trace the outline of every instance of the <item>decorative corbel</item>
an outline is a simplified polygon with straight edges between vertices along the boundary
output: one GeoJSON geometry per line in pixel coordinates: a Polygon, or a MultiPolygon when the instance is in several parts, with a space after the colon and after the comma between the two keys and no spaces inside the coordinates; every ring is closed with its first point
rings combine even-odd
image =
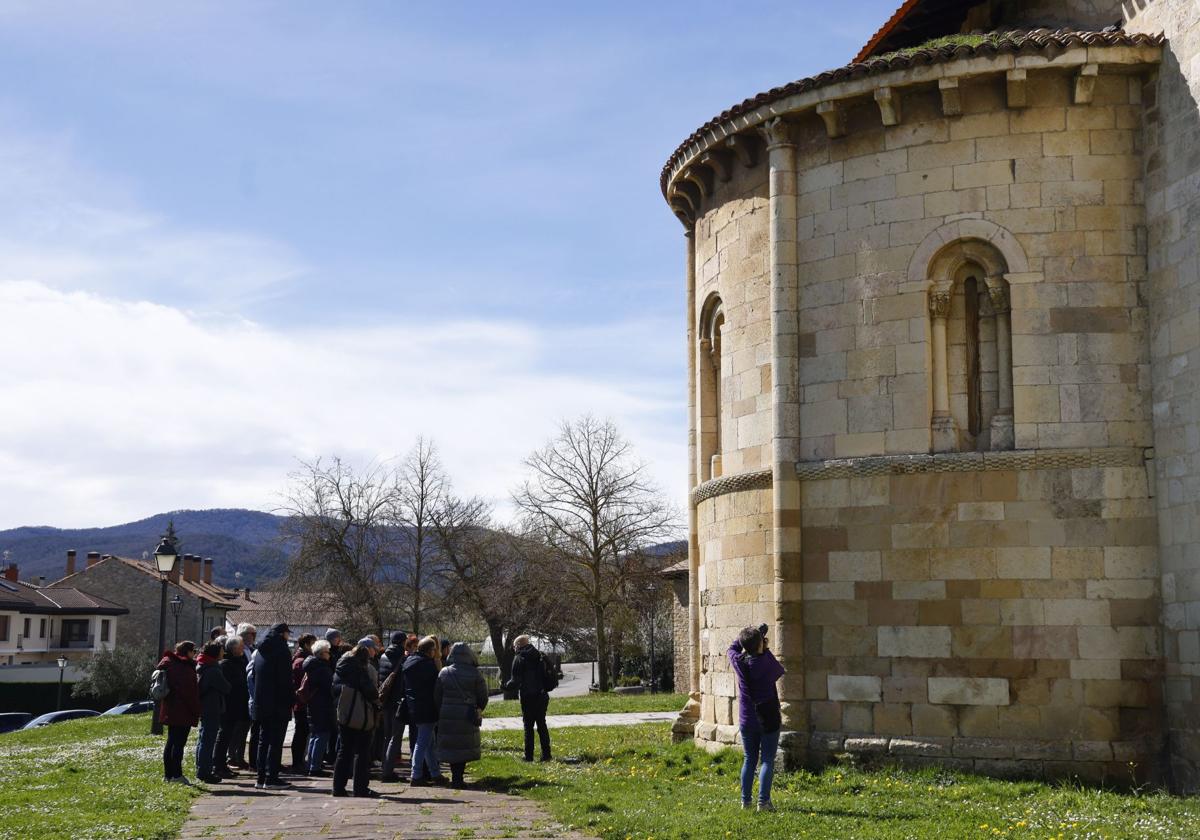
{"type": "Polygon", "coordinates": [[[764,122],[760,127],[769,151],[773,147],[795,145],[795,125],[782,117],[775,117],[764,122]]]}
{"type": "Polygon", "coordinates": [[[711,150],[700,156],[699,163],[711,169],[715,174],[717,179],[722,183],[730,181],[732,174],[729,155],[725,152],[711,150]]]}
{"type": "Polygon", "coordinates": [[[1092,104],[1099,70],[1098,64],[1087,64],[1081,67],[1075,78],[1074,89],[1074,103],[1078,105],[1092,104]]]}
{"type": "Polygon", "coordinates": [[[942,110],[944,116],[958,116],[962,114],[962,105],[959,78],[944,78],[939,80],[939,89],[941,94],[942,110]]]}
{"type": "Polygon", "coordinates": [[[735,155],[743,165],[749,168],[755,166],[758,160],[758,145],[753,135],[749,133],[734,135],[726,139],[725,144],[735,155]]]}
{"type": "Polygon", "coordinates": [[[706,166],[690,166],[682,173],[682,177],[687,181],[696,185],[698,189],[701,198],[706,198],[712,195],[713,187],[711,172],[706,166]]]}
{"type": "Polygon", "coordinates": [[[1012,108],[1023,108],[1027,106],[1027,71],[1022,68],[1007,71],[1007,107],[1012,108]]]}
{"type": "Polygon", "coordinates": [[[882,87],[875,90],[874,97],[881,113],[882,121],[884,126],[895,126],[901,123],[901,98],[898,92],[892,87],[882,87]]]}
{"type": "Polygon", "coordinates": [[[685,201],[693,217],[699,217],[702,198],[699,188],[693,182],[684,180],[682,176],[673,183],[669,199],[673,204],[677,199],[685,201]]]}
{"type": "Polygon", "coordinates": [[[834,101],[823,101],[817,105],[816,112],[822,119],[825,125],[828,137],[832,139],[844,136],[846,131],[843,109],[840,102],[834,101]]]}

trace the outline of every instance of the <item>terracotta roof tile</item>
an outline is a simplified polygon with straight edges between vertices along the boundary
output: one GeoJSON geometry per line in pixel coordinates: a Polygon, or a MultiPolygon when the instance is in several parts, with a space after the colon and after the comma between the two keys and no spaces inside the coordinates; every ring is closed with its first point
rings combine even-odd
{"type": "Polygon", "coordinates": [[[61,588],[51,589],[36,586],[27,582],[21,581],[14,587],[10,582],[0,588],[0,604],[19,611],[51,614],[60,612],[69,613],[81,613],[124,614],[129,612],[124,606],[73,588],[61,588]]]}
{"type": "Polygon", "coordinates": [[[1016,53],[1056,52],[1075,47],[1100,46],[1161,46],[1164,42],[1163,35],[1132,34],[1121,31],[1101,32],[1039,29],[1001,33],[977,45],[955,44],[892,54],[869,59],[783,85],[749,98],[709,120],[680,144],[663,167],[660,184],[665,195],[672,169],[682,158],[688,148],[718,126],[777,100],[844,81],[908,68],[938,64],[964,59],[1016,53]]]}

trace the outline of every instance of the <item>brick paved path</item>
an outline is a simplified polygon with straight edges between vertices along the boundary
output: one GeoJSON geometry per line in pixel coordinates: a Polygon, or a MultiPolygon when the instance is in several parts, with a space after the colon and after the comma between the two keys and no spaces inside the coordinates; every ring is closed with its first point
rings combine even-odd
{"type": "Polygon", "coordinates": [[[297,789],[276,792],[254,790],[254,776],[244,772],[240,778],[224,782],[196,799],[180,838],[235,838],[239,840],[427,840],[461,837],[560,838],[567,840],[586,840],[586,835],[568,832],[532,800],[500,794],[470,790],[458,791],[440,787],[414,788],[401,784],[383,784],[374,779],[371,787],[382,794],[381,799],[332,798],[329,778],[295,780],[297,789]]]}

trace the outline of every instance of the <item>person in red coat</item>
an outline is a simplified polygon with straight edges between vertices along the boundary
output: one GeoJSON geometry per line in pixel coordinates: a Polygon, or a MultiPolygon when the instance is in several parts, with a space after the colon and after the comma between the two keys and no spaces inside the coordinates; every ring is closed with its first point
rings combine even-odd
{"type": "Polygon", "coordinates": [[[177,643],[173,652],[166,652],[156,667],[165,672],[169,693],[160,703],[160,720],[167,730],[167,737],[163,752],[164,776],[167,782],[188,784],[188,780],[183,776],[182,763],[189,732],[199,721],[201,706],[195,663],[196,645],[189,640],[177,643]]]}

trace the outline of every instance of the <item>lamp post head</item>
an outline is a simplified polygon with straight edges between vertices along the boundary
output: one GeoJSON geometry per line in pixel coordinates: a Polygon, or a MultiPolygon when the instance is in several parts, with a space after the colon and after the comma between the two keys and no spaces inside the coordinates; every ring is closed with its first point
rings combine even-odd
{"type": "Polygon", "coordinates": [[[170,574],[174,569],[178,556],[174,544],[164,537],[154,552],[154,556],[158,572],[164,577],[170,574]]]}
{"type": "Polygon", "coordinates": [[[57,660],[57,664],[61,671],[65,668],[68,662],[67,658],[64,656],[60,656],[57,660]]]}
{"type": "Polygon", "coordinates": [[[171,598],[169,602],[172,612],[176,617],[181,610],[183,603],[182,599],[178,593],[175,593],[171,598]]]}

